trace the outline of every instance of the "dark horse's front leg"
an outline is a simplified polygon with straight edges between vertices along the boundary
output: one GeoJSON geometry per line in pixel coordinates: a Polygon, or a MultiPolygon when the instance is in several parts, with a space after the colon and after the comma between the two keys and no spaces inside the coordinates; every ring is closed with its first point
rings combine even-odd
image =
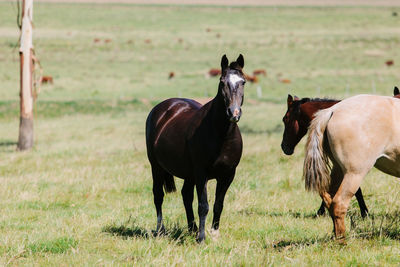
{"type": "Polygon", "coordinates": [[[202,179],[197,181],[196,184],[196,188],[198,199],[198,204],[199,224],[199,230],[197,240],[199,243],[205,240],[205,227],[206,217],[208,213],[209,209],[209,207],[207,197],[207,180],[205,177],[202,179]]]}
{"type": "Polygon", "coordinates": [[[217,232],[214,234],[218,235],[219,224],[220,222],[220,218],[223,208],[224,199],[227,191],[234,178],[234,172],[232,175],[227,178],[223,178],[217,179],[217,183],[215,201],[213,210],[214,216],[213,215],[212,230],[217,232]]]}
{"type": "MultiPolygon", "coordinates": [[[[359,188],[356,193],[355,195],[358,202],[362,218],[365,218],[369,212],[364,200],[362,193],[361,188],[359,188]]],[[[325,214],[325,206],[323,200],[322,203],[318,211],[317,210],[317,215],[319,215],[320,216],[325,214]]]]}

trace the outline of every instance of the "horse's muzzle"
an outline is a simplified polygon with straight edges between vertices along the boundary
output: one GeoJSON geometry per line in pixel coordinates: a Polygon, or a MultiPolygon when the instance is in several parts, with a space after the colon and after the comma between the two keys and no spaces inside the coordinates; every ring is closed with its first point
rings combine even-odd
{"type": "Polygon", "coordinates": [[[289,147],[284,143],[281,143],[281,147],[283,152],[287,155],[292,155],[294,153],[294,149],[289,147]]]}
{"type": "Polygon", "coordinates": [[[236,117],[232,117],[231,116],[230,121],[236,123],[240,120],[240,116],[234,116],[236,117]]]}
{"type": "Polygon", "coordinates": [[[241,109],[236,107],[237,108],[228,108],[227,112],[229,117],[230,121],[236,123],[240,120],[241,114],[241,109]]]}

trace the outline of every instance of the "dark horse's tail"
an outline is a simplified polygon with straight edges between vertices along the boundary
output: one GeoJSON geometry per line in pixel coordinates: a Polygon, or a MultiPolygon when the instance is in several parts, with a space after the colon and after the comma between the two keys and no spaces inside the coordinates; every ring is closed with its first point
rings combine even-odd
{"type": "Polygon", "coordinates": [[[176,188],[174,178],[171,174],[162,169],[156,162],[156,161],[152,155],[152,148],[153,140],[151,132],[152,132],[151,118],[152,116],[153,110],[152,110],[147,118],[146,123],[146,140],[147,152],[148,158],[153,169],[157,169],[156,173],[158,173],[157,177],[154,177],[154,172],[153,175],[153,179],[157,179],[160,183],[162,179],[162,182],[163,186],[166,193],[176,192],[176,188]]]}
{"type": "Polygon", "coordinates": [[[164,188],[166,193],[176,192],[176,188],[174,178],[172,175],[168,174],[169,175],[165,175],[164,184],[164,188]]]}

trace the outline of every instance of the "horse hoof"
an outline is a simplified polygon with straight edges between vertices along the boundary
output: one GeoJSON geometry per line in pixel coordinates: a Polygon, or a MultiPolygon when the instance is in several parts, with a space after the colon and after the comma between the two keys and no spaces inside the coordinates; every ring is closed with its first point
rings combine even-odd
{"type": "Polygon", "coordinates": [[[323,216],[325,213],[325,209],[319,209],[317,212],[317,216],[323,216]]]}
{"type": "Polygon", "coordinates": [[[219,239],[220,234],[219,229],[213,229],[213,227],[210,231],[210,235],[211,239],[215,241],[219,239]]]}
{"type": "Polygon", "coordinates": [[[198,232],[198,228],[196,224],[194,223],[193,225],[189,225],[188,227],[188,231],[191,233],[197,233],[198,232]]]}
{"type": "Polygon", "coordinates": [[[166,233],[166,231],[164,225],[161,226],[161,227],[153,232],[153,236],[155,237],[165,235],[166,233]]]}
{"type": "Polygon", "coordinates": [[[205,234],[201,234],[203,235],[198,235],[198,237],[196,239],[197,243],[203,243],[205,239],[205,234]]]}
{"type": "Polygon", "coordinates": [[[347,245],[347,242],[345,236],[339,236],[341,237],[336,237],[335,239],[338,244],[341,245],[347,245]]]}

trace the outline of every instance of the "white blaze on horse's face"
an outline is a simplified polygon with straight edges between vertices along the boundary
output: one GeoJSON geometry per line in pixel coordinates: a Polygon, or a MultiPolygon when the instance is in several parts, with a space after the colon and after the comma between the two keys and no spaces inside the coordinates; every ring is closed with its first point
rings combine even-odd
{"type": "Polygon", "coordinates": [[[234,89],[236,87],[236,83],[240,81],[244,81],[245,80],[236,74],[230,74],[228,79],[229,81],[233,86],[234,89]]]}
{"type": "Polygon", "coordinates": [[[241,106],[243,102],[243,86],[246,80],[242,76],[236,73],[228,73],[225,86],[226,90],[226,94],[225,99],[227,106],[227,114],[230,119],[230,121],[234,122],[238,122],[240,118],[241,114],[241,106]]]}

